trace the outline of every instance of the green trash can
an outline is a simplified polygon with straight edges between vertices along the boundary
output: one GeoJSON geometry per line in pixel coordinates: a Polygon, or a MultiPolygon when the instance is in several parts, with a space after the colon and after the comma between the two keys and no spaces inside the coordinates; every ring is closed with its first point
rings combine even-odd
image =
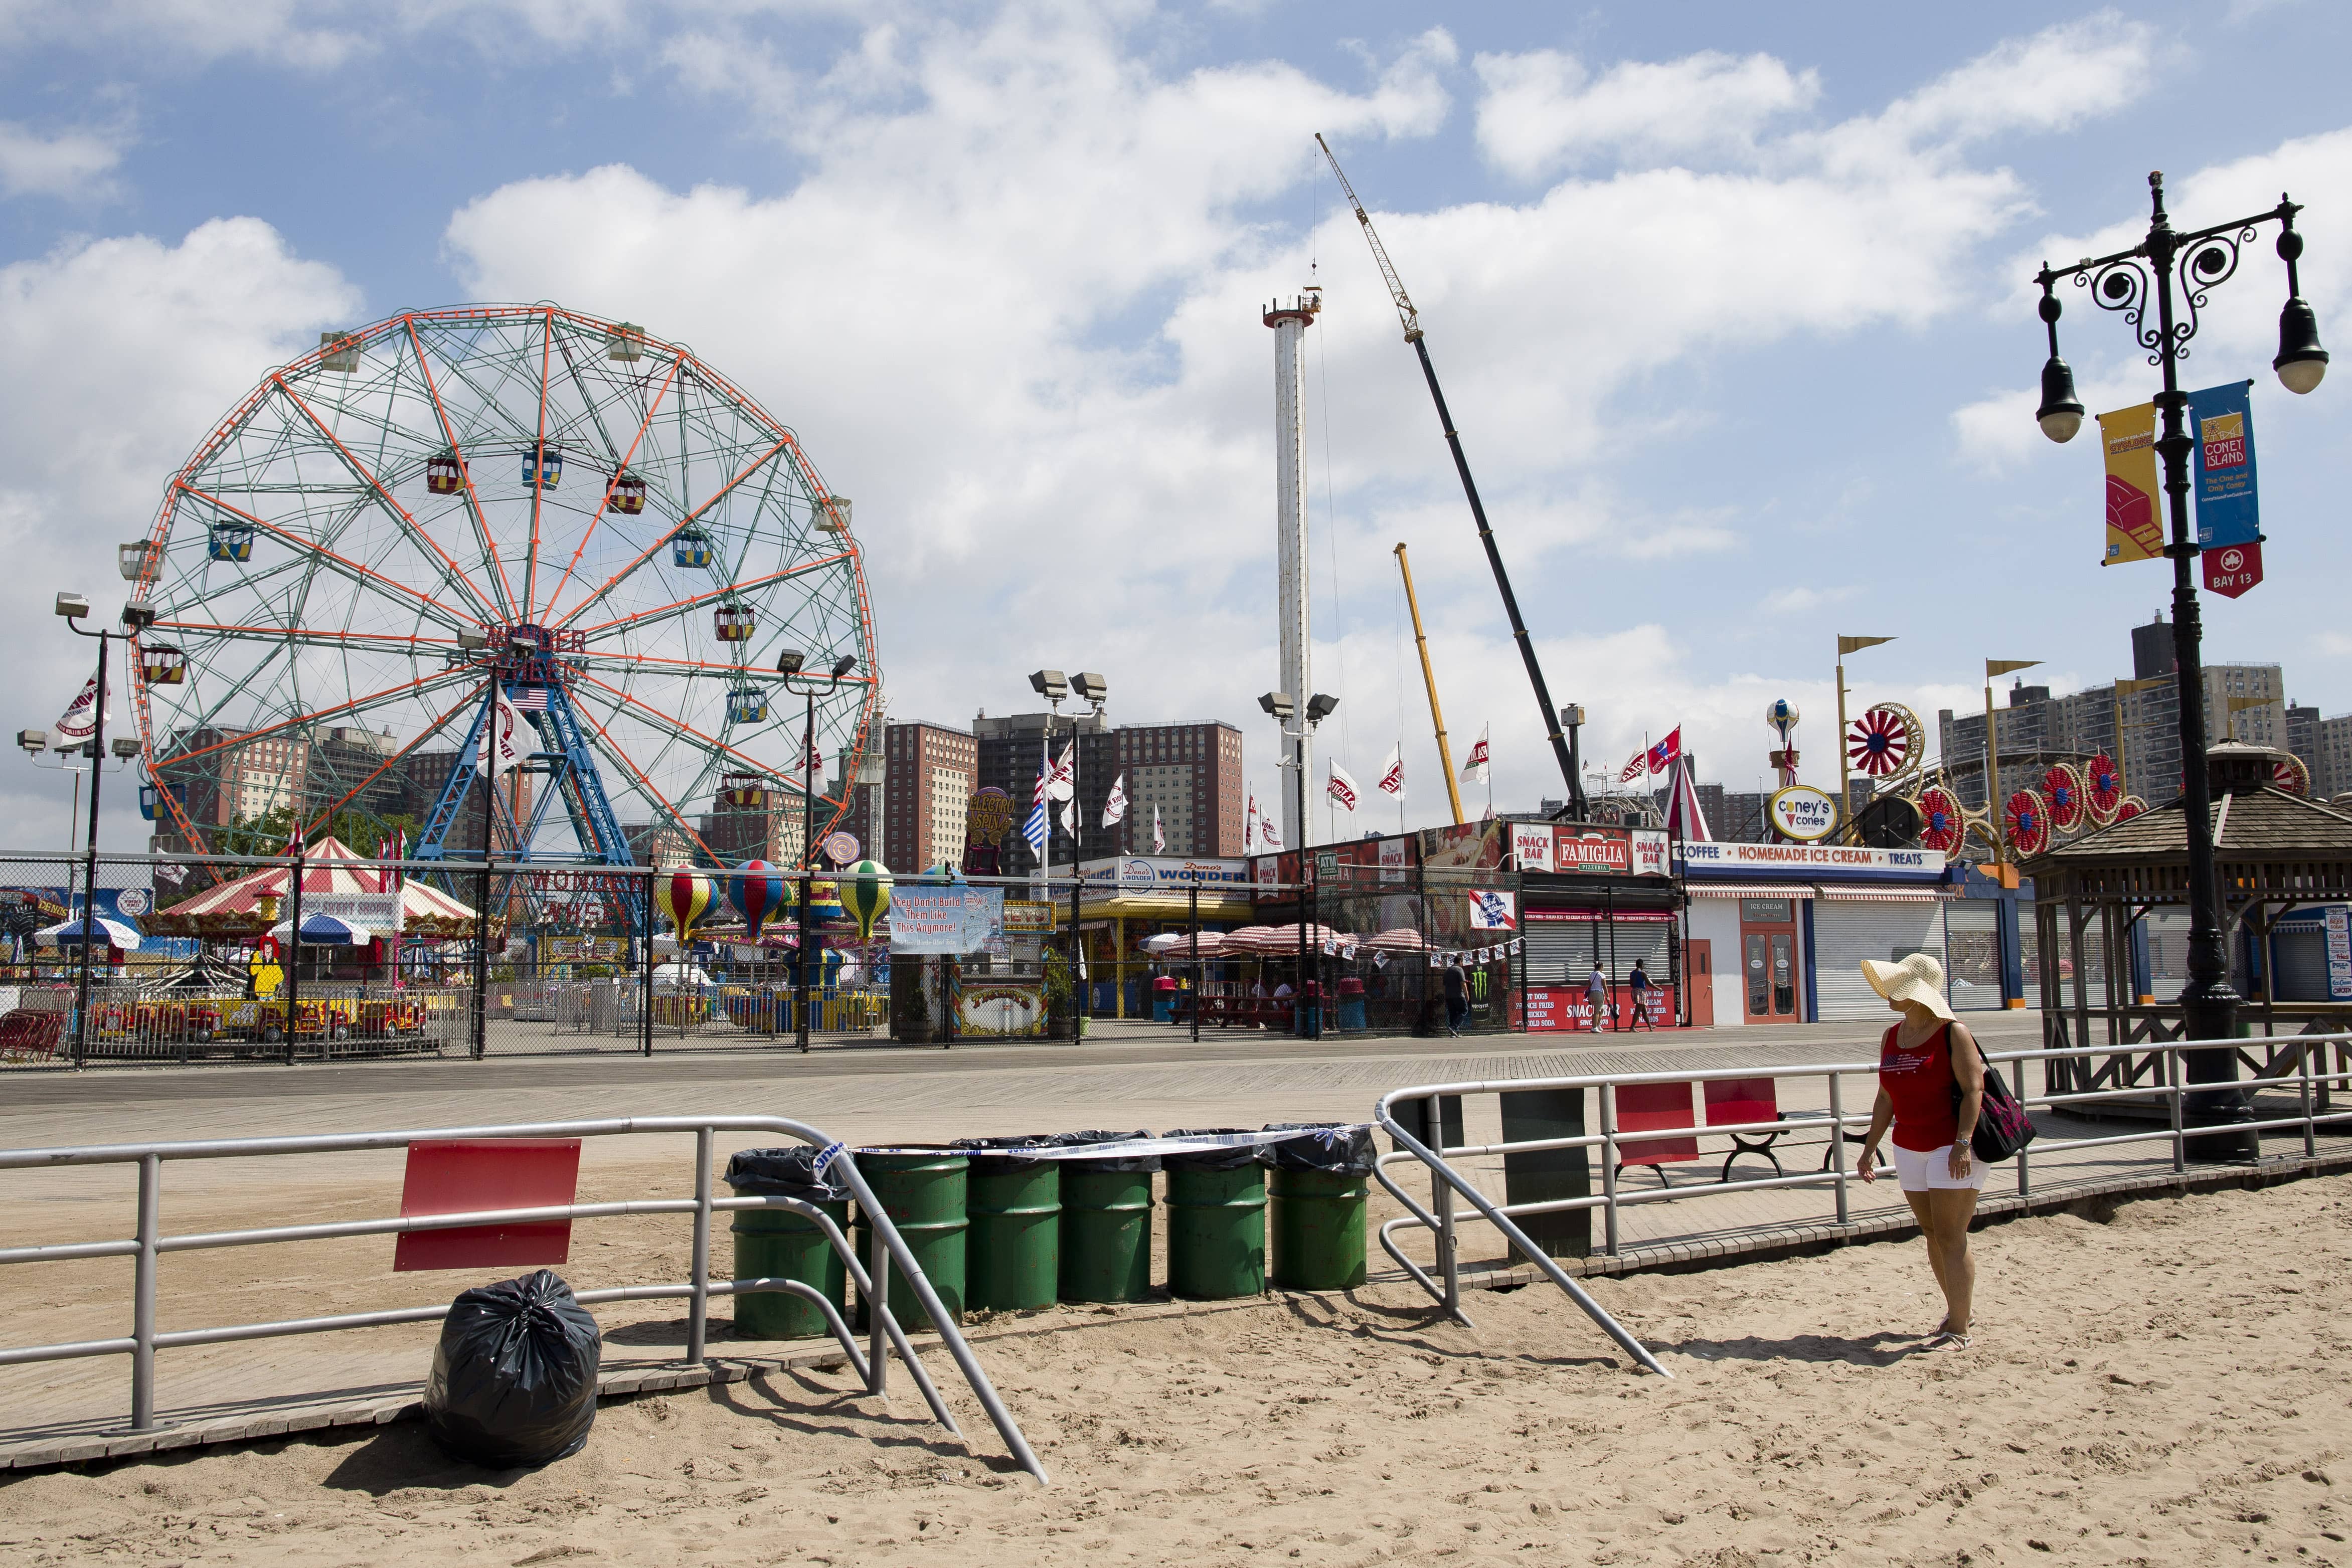
{"type": "MultiPolygon", "coordinates": [[[[1058,1279],[1061,1301],[1088,1303],[1137,1301],[1150,1299],[1152,1218],[1152,1175],[1161,1164],[1155,1155],[1062,1162],[1058,1279]]],[[[1056,1135],[1056,1144],[1085,1144],[1150,1138],[1150,1132],[1115,1133],[1094,1131],[1056,1135]]]]}
{"type": "Polygon", "coordinates": [[[1061,1206],[1061,1167],[1057,1162],[992,1153],[1006,1147],[1045,1144],[1047,1135],[1027,1137],[958,1140],[951,1146],[968,1153],[967,1306],[982,1310],[1030,1310],[1051,1306],[1057,1301],[1061,1206]]]}
{"type": "MultiPolygon", "coordinates": [[[[845,1260],[815,1220],[780,1207],[731,1212],[735,1279],[778,1278],[800,1281],[820,1291],[837,1310],[844,1304],[846,1278],[845,1260]]],[[[814,1172],[817,1150],[803,1145],[778,1148],[737,1151],[731,1157],[722,1177],[738,1197],[783,1197],[813,1203],[846,1232],[849,1193],[814,1172]]],[[[733,1319],[738,1336],[766,1341],[830,1336],[832,1330],[816,1303],[794,1293],[762,1291],[734,1296],[733,1319]]]]}
{"type": "MultiPolygon", "coordinates": [[[[884,1213],[904,1239],[952,1320],[961,1323],[967,1290],[968,1160],[962,1153],[950,1148],[907,1146],[856,1150],[856,1162],[884,1213]]],[[[887,1287],[891,1312],[902,1327],[911,1330],[931,1326],[930,1318],[893,1260],[887,1287]]],[[[861,1204],[853,1237],[861,1262],[871,1268],[872,1228],[861,1204]]],[[[863,1291],[858,1292],[857,1322],[861,1328],[868,1322],[863,1291]]]]}
{"type": "MultiPolygon", "coordinates": [[[[1224,1300],[1263,1294],[1266,1287],[1265,1169],[1258,1163],[1255,1146],[1246,1145],[1196,1153],[1171,1153],[1162,1156],[1166,1177],[1168,1286],[1172,1296],[1199,1300],[1224,1300]]],[[[1171,1138],[1246,1132],[1242,1129],[1202,1129],[1167,1133],[1171,1138]]]]}
{"type": "Polygon", "coordinates": [[[1274,1250],[1274,1283],[1280,1288],[1313,1291],[1348,1290],[1362,1286],[1367,1277],[1366,1235],[1368,1185],[1375,1157],[1369,1126],[1331,1124],[1268,1125],[1267,1132],[1311,1129],[1311,1135],[1267,1145],[1265,1157],[1272,1168],[1269,1190],[1274,1250]]]}

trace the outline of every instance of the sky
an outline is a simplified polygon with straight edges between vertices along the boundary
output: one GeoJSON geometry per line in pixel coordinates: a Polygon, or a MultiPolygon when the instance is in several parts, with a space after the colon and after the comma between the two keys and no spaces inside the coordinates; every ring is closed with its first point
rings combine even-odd
{"type": "MultiPolygon", "coordinates": [[[[1035,706],[1024,676],[1040,665],[1103,672],[1118,722],[1222,718],[1243,727],[1255,794],[1282,789],[1257,694],[1276,685],[1273,342],[1261,310],[1316,282],[1326,302],[1304,350],[1317,687],[1342,698],[1322,743],[1364,781],[1402,745],[1411,826],[1446,815],[1391,549],[1408,544],[1455,757],[1490,730],[1498,810],[1563,791],[1427,395],[1377,270],[1311,140],[1329,137],[1411,292],[1556,701],[1587,707],[1586,751],[1612,762],[1679,724],[1703,779],[1751,789],[1767,770],[1766,703],[1795,702],[1806,781],[1835,787],[1834,636],[1895,636],[1849,663],[1855,706],[1979,706],[1984,658],[2043,660],[2030,678],[2065,691],[2129,673],[2127,629],[2168,601],[2161,564],[2105,568],[2097,444],[2047,444],[2032,423],[2044,343],[2030,277],[2040,266],[2136,243],[2157,168],[2183,227],[2306,202],[2302,287],[2336,345],[2352,278],[2352,110],[2293,68],[2352,48],[2352,8],[2292,0],[2093,8],[1672,5],[908,5],[815,0],[0,0],[0,639],[20,727],[51,726],[87,674],[89,653],[49,612],[61,589],[116,607],[115,545],[145,533],[169,475],[265,371],[343,329],[416,306],[550,299],[688,343],[794,429],[833,490],[855,497],[892,716],[951,723],[1035,706]]],[[[2338,611],[2352,550],[2335,475],[2352,458],[2352,371],[2295,399],[2268,373],[2285,278],[2265,232],[2202,313],[2184,384],[2252,377],[2269,580],[2239,601],[2205,601],[2208,660],[2283,664],[2295,701],[2352,710],[2352,632],[2338,611]]],[[[2147,401],[2158,382],[2122,323],[2064,285],[2061,341],[2093,413],[2147,401]]],[[[0,847],[62,845],[68,779],[19,758],[0,779],[0,847]]],[[[128,779],[113,777],[101,828],[108,849],[144,844],[128,779]]],[[[1385,800],[1318,833],[1396,827],[1385,800]]]]}

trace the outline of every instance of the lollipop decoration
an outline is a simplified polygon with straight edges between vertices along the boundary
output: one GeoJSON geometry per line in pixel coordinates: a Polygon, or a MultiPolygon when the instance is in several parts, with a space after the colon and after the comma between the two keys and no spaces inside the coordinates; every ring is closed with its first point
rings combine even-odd
{"type": "Polygon", "coordinates": [[[2050,768],[2044,774],[2041,788],[2047,805],[2049,827],[2058,831],[2070,831],[2079,825],[2084,819],[2084,788],[2082,777],[2071,764],[2060,763],[2050,768]]]}
{"type": "Polygon", "coordinates": [[[1966,831],[1966,814],[1959,800],[1949,788],[1938,782],[1922,790],[1915,800],[1921,820],[1920,841],[1923,847],[1951,855],[1960,848],[1966,831]]]}
{"type": "Polygon", "coordinates": [[[786,901],[782,870],[762,860],[754,859],[744,862],[730,883],[730,899],[745,920],[750,939],[757,944],[762,924],[782,908],[786,901]]]}
{"type": "Polygon", "coordinates": [[[839,887],[842,905],[856,924],[860,940],[870,940],[875,925],[889,906],[893,878],[886,867],[871,860],[862,860],[846,868],[839,887]]]}
{"type": "Polygon", "coordinates": [[[2051,816],[2048,803],[2038,790],[2026,789],[2014,792],[2003,805],[2003,838],[2008,846],[2021,856],[2029,857],[2039,853],[2049,845],[2051,816]]]}
{"type": "Polygon", "coordinates": [[[710,907],[714,891],[710,879],[693,871],[681,869],[656,878],[653,890],[656,907],[673,924],[682,946],[687,940],[693,925],[710,907]]]}
{"type": "Polygon", "coordinates": [[[2084,802],[2087,814],[2095,824],[2104,826],[2116,820],[2125,794],[2124,780],[2120,770],[2111,757],[2101,751],[2083,768],[2084,802]]]}

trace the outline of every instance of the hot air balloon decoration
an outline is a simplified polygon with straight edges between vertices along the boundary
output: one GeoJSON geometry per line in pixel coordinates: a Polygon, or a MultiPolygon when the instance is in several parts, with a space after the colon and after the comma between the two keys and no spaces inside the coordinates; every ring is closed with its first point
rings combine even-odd
{"type": "Polygon", "coordinates": [[[693,925],[709,910],[715,894],[710,879],[691,870],[681,869],[656,875],[653,891],[656,909],[673,924],[682,946],[688,940],[693,925]]]}
{"type": "Polygon", "coordinates": [[[761,925],[785,907],[787,901],[782,871],[761,859],[744,861],[729,883],[730,899],[745,920],[751,942],[758,943],[761,925]]]}
{"type": "Polygon", "coordinates": [[[846,869],[839,884],[842,905],[856,924],[860,940],[870,940],[876,924],[889,906],[893,878],[886,867],[873,860],[862,860],[846,869]]]}

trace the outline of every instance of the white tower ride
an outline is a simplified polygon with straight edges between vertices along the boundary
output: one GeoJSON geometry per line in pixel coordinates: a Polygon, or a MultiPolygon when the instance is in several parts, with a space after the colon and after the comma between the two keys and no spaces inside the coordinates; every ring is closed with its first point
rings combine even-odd
{"type": "Polygon", "coordinates": [[[1269,304],[1261,319],[1276,332],[1276,530],[1278,571],[1279,689],[1289,695],[1298,712],[1292,760],[1298,772],[1281,790],[1284,847],[1302,849],[1307,841],[1306,823],[1300,820],[1298,779],[1304,779],[1309,800],[1313,789],[1309,732],[1304,716],[1312,691],[1304,441],[1300,395],[1303,334],[1320,309],[1319,290],[1310,288],[1286,308],[1269,304]]]}

